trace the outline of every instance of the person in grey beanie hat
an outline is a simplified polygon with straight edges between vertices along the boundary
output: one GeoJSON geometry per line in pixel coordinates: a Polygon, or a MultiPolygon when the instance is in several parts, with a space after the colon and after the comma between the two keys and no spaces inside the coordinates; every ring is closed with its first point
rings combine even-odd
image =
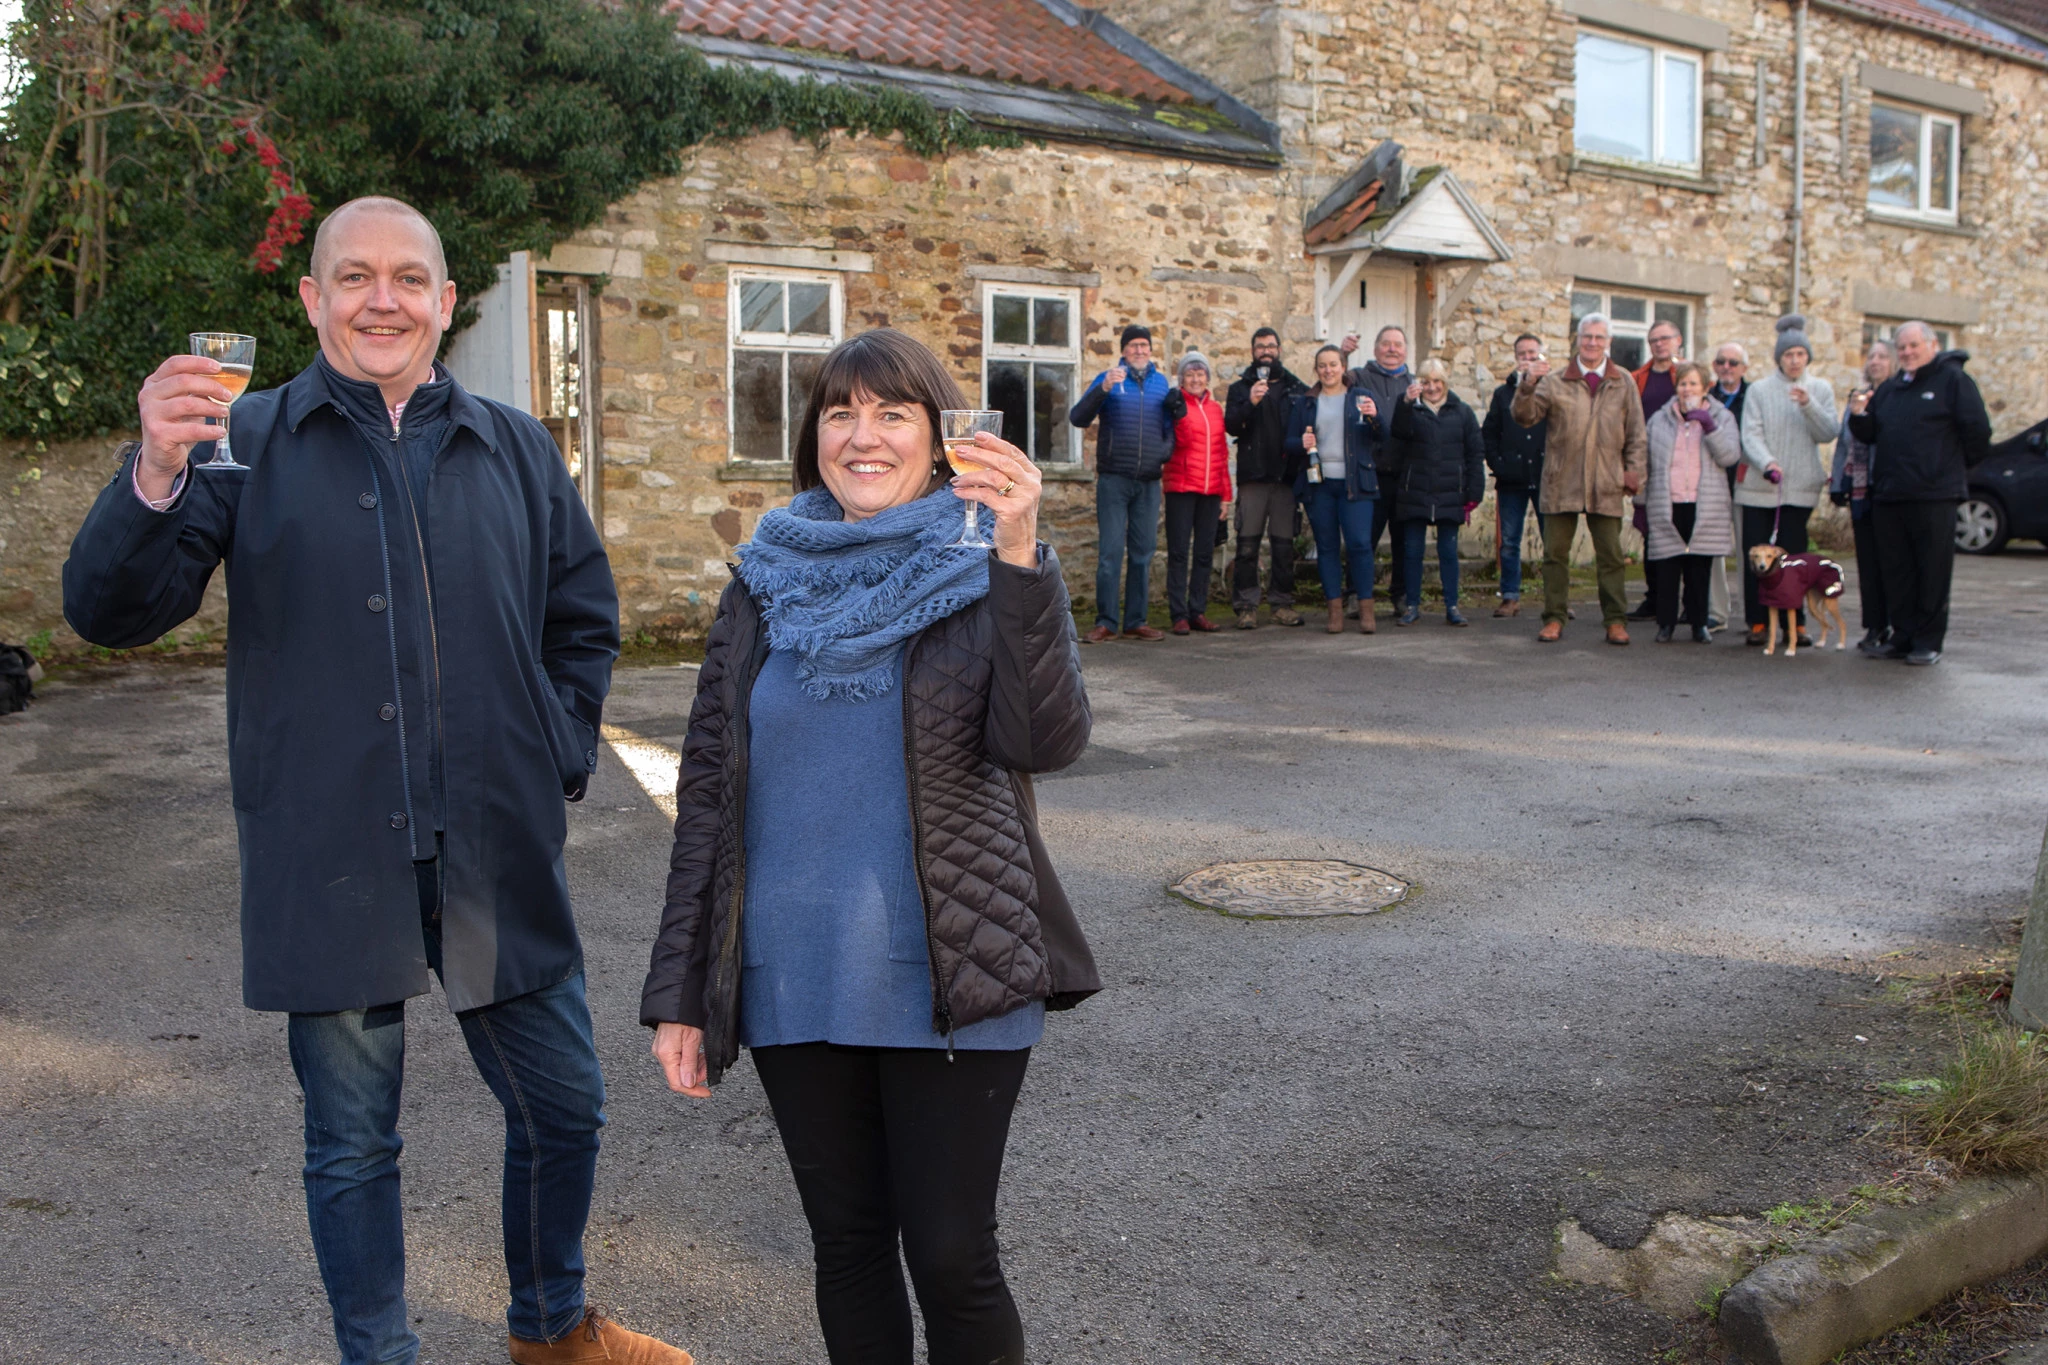
{"type": "Polygon", "coordinates": [[[1185,411],[1175,426],[1173,451],[1162,472],[1168,552],[1167,577],[1171,631],[1176,635],[1219,630],[1206,616],[1222,505],[1232,497],[1224,411],[1212,393],[1212,368],[1201,352],[1190,350],[1180,359],[1177,374],[1185,411]]]}
{"type": "Polygon", "coordinates": [[[1778,336],[1774,347],[1774,361],[1782,364],[1787,351],[1795,347],[1805,350],[1810,360],[1811,348],[1806,333],[1806,320],[1802,314],[1787,314],[1779,318],[1775,324],[1778,336]]]}
{"type": "MultiPolygon", "coordinates": [[[[1776,371],[1749,386],[1740,421],[1742,454],[1735,497],[1741,521],[1746,620],[1750,645],[1766,644],[1765,612],[1756,579],[1748,564],[1748,549],[1769,540],[1794,554],[1808,550],[1807,520],[1825,489],[1829,470],[1819,448],[1832,443],[1838,431],[1833,391],[1827,381],[1810,371],[1811,352],[1802,315],[1788,314],[1777,320],[1776,371]]],[[[1803,611],[1798,614],[1798,627],[1804,635],[1803,611]]]]}

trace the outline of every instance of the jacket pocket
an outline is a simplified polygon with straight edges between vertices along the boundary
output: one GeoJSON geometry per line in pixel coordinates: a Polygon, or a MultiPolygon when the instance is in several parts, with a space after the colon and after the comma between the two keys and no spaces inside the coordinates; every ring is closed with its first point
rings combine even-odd
{"type": "Polygon", "coordinates": [[[559,778],[565,789],[577,785],[592,770],[586,755],[595,748],[596,736],[566,710],[542,663],[534,661],[534,672],[541,696],[541,723],[559,778]]]}
{"type": "Polygon", "coordinates": [[[270,788],[275,782],[277,741],[274,696],[277,657],[275,651],[253,648],[244,653],[238,689],[236,725],[230,751],[230,770],[233,808],[250,812],[264,808],[270,802],[270,788]]]}

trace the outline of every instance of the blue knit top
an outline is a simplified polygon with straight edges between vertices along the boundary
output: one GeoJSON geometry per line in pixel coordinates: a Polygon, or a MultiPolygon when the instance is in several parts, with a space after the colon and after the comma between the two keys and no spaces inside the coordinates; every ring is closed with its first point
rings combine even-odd
{"type": "MultiPolygon", "coordinates": [[[[793,653],[773,649],[752,689],[745,843],[748,853],[742,915],[741,1042],[749,1048],[815,1042],[902,1048],[944,1048],[948,1040],[933,1031],[933,992],[924,913],[914,860],[907,776],[900,658],[890,691],[867,700],[817,699],[802,690],[793,653]]],[[[1034,1046],[1043,1030],[1043,1003],[956,1030],[951,1043],[957,1049],[1016,1049],[1034,1046]]]]}

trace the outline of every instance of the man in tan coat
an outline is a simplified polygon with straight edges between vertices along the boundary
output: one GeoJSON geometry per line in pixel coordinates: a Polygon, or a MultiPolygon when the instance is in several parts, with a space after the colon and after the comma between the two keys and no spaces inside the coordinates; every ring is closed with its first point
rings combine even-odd
{"type": "Polygon", "coordinates": [[[1610,328],[1607,319],[1596,312],[1579,320],[1574,360],[1561,372],[1553,372],[1542,358],[1533,363],[1510,408],[1514,421],[1526,427],[1548,420],[1545,462],[1539,498],[1545,557],[1543,572],[1545,611],[1539,642],[1557,642],[1568,616],[1570,549],[1583,513],[1596,554],[1598,588],[1608,644],[1627,645],[1624,567],[1620,543],[1625,497],[1641,491],[1646,467],[1646,429],[1637,388],[1629,372],[1612,363],[1608,355],[1610,328]]]}

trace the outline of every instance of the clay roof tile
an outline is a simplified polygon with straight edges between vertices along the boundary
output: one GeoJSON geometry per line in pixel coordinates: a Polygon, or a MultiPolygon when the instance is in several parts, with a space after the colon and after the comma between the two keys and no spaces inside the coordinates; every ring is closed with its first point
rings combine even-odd
{"type": "Polygon", "coordinates": [[[1086,29],[1068,26],[1036,0],[674,0],[670,7],[682,29],[731,38],[826,51],[889,64],[958,72],[1056,89],[1082,90],[1163,103],[1192,103],[1192,96],[1086,29]]]}

